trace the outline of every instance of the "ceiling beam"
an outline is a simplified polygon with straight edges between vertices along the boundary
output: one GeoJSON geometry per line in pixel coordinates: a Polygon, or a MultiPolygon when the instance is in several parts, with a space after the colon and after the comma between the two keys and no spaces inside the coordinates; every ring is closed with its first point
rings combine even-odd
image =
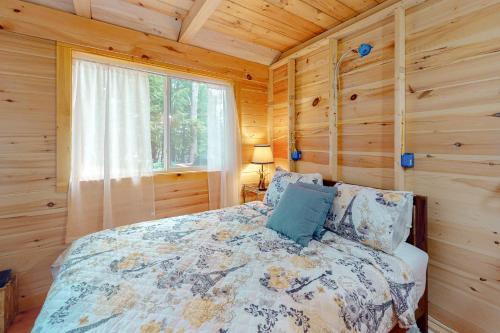
{"type": "Polygon", "coordinates": [[[75,9],[75,12],[77,15],[89,18],[92,18],[91,7],[91,0],[73,0],[73,4],[75,9]]]}
{"type": "Polygon", "coordinates": [[[198,32],[211,15],[218,7],[222,0],[195,0],[191,8],[182,23],[181,29],[179,35],[178,41],[184,43],[189,43],[197,32],[198,32]]]}
{"type": "Polygon", "coordinates": [[[93,49],[102,50],[123,56],[126,59],[160,66],[164,68],[222,79],[264,86],[268,84],[268,66],[198,47],[177,42],[169,39],[91,19],[23,1],[17,0],[0,0],[0,31],[12,32],[61,42],[93,49]]]}

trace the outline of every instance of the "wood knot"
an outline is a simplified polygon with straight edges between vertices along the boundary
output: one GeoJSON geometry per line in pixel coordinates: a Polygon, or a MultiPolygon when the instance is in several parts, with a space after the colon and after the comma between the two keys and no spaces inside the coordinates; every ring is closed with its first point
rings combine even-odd
{"type": "Polygon", "coordinates": [[[140,57],[143,59],[147,59],[146,60],[150,59],[150,57],[144,54],[140,57]]]}
{"type": "Polygon", "coordinates": [[[47,203],[47,206],[50,207],[54,207],[55,205],[55,203],[54,202],[51,202],[47,203]]]}
{"type": "Polygon", "coordinates": [[[5,101],[9,103],[15,102],[11,99],[6,99],[5,101]]]}
{"type": "Polygon", "coordinates": [[[473,287],[471,285],[470,289],[475,292],[477,292],[477,290],[473,287]]]}
{"type": "Polygon", "coordinates": [[[500,242],[498,241],[494,241],[495,244],[498,245],[500,244],[500,242]]]}
{"type": "Polygon", "coordinates": [[[488,280],[487,279],[480,277],[480,279],[479,277],[480,281],[484,282],[488,280]]]}
{"type": "Polygon", "coordinates": [[[420,99],[424,98],[428,96],[432,93],[432,90],[427,90],[423,92],[416,98],[420,99]]]}
{"type": "Polygon", "coordinates": [[[410,93],[415,93],[415,89],[410,85],[408,85],[408,89],[410,93]]]}
{"type": "Polygon", "coordinates": [[[113,47],[109,46],[108,49],[109,51],[113,51],[115,49],[113,47]]]}
{"type": "Polygon", "coordinates": [[[353,101],[357,99],[358,95],[356,94],[354,94],[350,96],[350,100],[353,101]]]}
{"type": "Polygon", "coordinates": [[[21,12],[21,10],[16,8],[17,9],[13,9],[14,12],[17,13],[21,12]]]}
{"type": "Polygon", "coordinates": [[[319,104],[320,100],[320,99],[321,98],[317,97],[313,100],[312,105],[313,107],[317,106],[319,104]]]}
{"type": "Polygon", "coordinates": [[[3,30],[4,28],[1,24],[0,26],[0,30],[3,30]]]}
{"type": "Polygon", "coordinates": [[[251,74],[247,74],[246,77],[248,80],[252,80],[253,78],[251,74]]]}
{"type": "Polygon", "coordinates": [[[459,142],[457,142],[453,144],[455,145],[453,146],[460,147],[463,145],[463,144],[459,142]]]}

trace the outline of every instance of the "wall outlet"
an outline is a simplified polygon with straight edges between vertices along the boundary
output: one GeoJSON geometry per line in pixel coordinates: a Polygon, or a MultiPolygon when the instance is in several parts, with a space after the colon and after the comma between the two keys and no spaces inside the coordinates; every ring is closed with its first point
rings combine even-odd
{"type": "Polygon", "coordinates": [[[405,153],[401,155],[401,166],[404,168],[413,168],[414,166],[414,154],[412,153],[405,153]]]}

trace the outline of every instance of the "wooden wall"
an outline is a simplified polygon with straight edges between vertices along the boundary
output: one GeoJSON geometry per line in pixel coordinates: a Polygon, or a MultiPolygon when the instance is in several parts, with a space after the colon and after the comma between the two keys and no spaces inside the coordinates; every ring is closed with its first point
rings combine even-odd
{"type": "Polygon", "coordinates": [[[239,103],[240,117],[240,124],[242,151],[242,167],[241,182],[244,184],[255,184],[259,182],[259,177],[257,171],[260,166],[252,164],[250,164],[253,152],[253,146],[256,144],[269,144],[267,110],[267,86],[252,85],[244,83],[236,86],[239,103]]]}
{"type": "Polygon", "coordinates": [[[295,167],[298,172],[319,172],[325,175],[329,175],[329,99],[328,46],[319,49],[306,56],[297,58],[295,62],[295,103],[296,121],[295,125],[296,135],[296,147],[302,151],[302,160],[295,162],[295,167]]]}
{"type": "MultiPolygon", "coordinates": [[[[459,332],[495,332],[500,325],[500,147],[500,1],[430,0],[406,12],[406,151],[416,153],[416,167],[405,172],[406,189],[429,198],[429,287],[430,315],[459,332]]],[[[338,43],[339,54],[364,42],[374,45],[371,55],[361,59],[354,54],[345,59],[341,69],[338,121],[338,178],[343,181],[381,188],[394,188],[394,21],[392,17],[342,39],[338,43]]],[[[328,136],[329,111],[328,48],[324,46],[295,60],[295,96],[297,143],[304,156],[295,166],[299,172],[321,172],[326,179],[332,178],[328,166],[329,141],[328,136]]],[[[287,164],[286,143],[288,128],[287,107],[287,65],[273,69],[273,138],[275,154],[287,164]]]]}
{"type": "Polygon", "coordinates": [[[361,58],[355,54],[348,56],[341,67],[340,74],[340,85],[338,123],[339,178],[347,182],[355,183],[361,179],[365,185],[381,188],[394,188],[393,154],[394,150],[394,126],[393,122],[394,112],[394,23],[392,19],[388,19],[369,30],[344,39],[339,42],[339,54],[343,54],[346,50],[357,48],[360,43],[370,43],[375,47],[367,57],[361,58]]]}
{"type": "MultiPolygon", "coordinates": [[[[50,265],[66,247],[64,241],[67,210],[66,193],[56,193],[56,46],[54,41],[0,31],[0,270],[11,268],[19,275],[20,308],[25,309],[41,304],[51,283],[50,265]]],[[[206,173],[194,173],[155,175],[156,218],[162,218],[208,210],[208,186],[206,173]]],[[[267,139],[267,129],[266,108],[267,90],[266,86],[245,83],[236,85],[241,115],[243,151],[244,161],[249,162],[254,143],[265,143],[267,139]]],[[[256,179],[250,169],[243,173],[243,181],[255,183],[256,179]]]]}
{"type": "Polygon", "coordinates": [[[273,81],[268,84],[272,87],[271,94],[272,105],[271,114],[271,120],[273,129],[272,140],[272,145],[275,162],[275,166],[280,166],[287,169],[289,168],[288,155],[288,122],[288,70],[287,65],[284,65],[272,71],[271,77],[273,81]]]}
{"type": "Polygon", "coordinates": [[[407,150],[416,153],[416,167],[406,172],[407,188],[429,197],[429,251],[431,260],[429,272],[429,297],[431,315],[459,332],[494,332],[499,330],[500,322],[500,179],[500,61],[500,1],[441,0],[429,2],[407,13],[407,44],[406,48],[407,66],[407,150]]]}
{"type": "Polygon", "coordinates": [[[26,308],[29,304],[38,303],[50,285],[50,263],[65,249],[64,242],[66,216],[66,195],[55,191],[56,102],[55,97],[56,86],[55,77],[55,42],[25,37],[0,31],[0,269],[13,268],[19,276],[20,308],[26,308]]]}

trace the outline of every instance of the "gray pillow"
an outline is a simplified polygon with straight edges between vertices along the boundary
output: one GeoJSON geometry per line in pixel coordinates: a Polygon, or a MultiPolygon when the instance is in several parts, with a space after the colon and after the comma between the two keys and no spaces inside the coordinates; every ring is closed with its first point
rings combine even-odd
{"type": "Polygon", "coordinates": [[[278,205],[269,219],[266,226],[267,227],[280,233],[290,238],[302,246],[307,246],[312,238],[315,231],[318,227],[323,225],[329,210],[332,205],[333,199],[333,194],[308,189],[296,184],[289,184],[283,194],[278,205]]]}
{"type": "MultiPolygon", "coordinates": [[[[333,186],[325,186],[317,184],[305,183],[301,182],[297,182],[296,184],[304,188],[329,194],[334,198],[337,192],[337,188],[333,186]]],[[[313,239],[317,240],[321,240],[327,229],[324,228],[324,223],[317,227],[313,235],[313,239]]],[[[333,216],[333,204],[332,204],[327,215],[327,219],[328,217],[329,216],[333,216]]]]}
{"type": "Polygon", "coordinates": [[[299,182],[308,183],[322,184],[322,177],[319,173],[309,174],[304,174],[286,171],[280,167],[277,167],[276,171],[268,188],[263,199],[263,203],[271,207],[275,207],[277,206],[282,195],[286,189],[287,185],[291,183],[295,183],[299,182]]]}

